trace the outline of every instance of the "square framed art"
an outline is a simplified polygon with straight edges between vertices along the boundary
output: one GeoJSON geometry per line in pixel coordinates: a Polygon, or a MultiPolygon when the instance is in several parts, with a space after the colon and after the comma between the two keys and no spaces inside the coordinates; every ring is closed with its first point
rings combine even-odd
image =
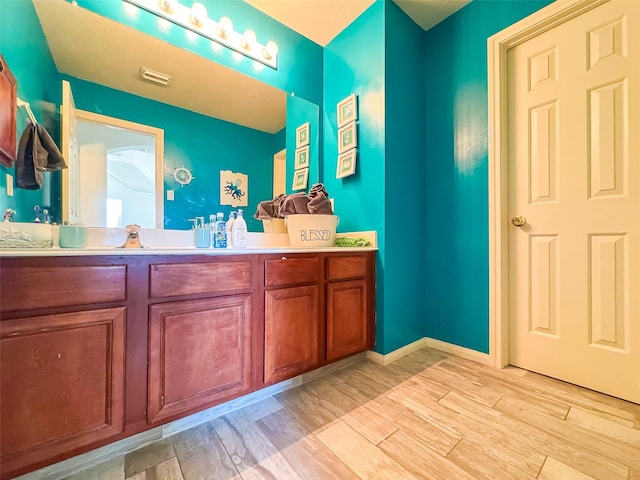
{"type": "Polygon", "coordinates": [[[309,152],[310,148],[308,144],[306,146],[299,148],[295,150],[295,157],[294,170],[300,170],[298,169],[309,167],[309,152]]]}
{"type": "Polygon", "coordinates": [[[355,174],[356,165],[357,149],[354,148],[338,156],[336,174],[336,178],[343,178],[355,174]]]}
{"type": "Polygon", "coordinates": [[[306,145],[309,145],[310,141],[310,126],[309,122],[307,122],[296,128],[296,149],[306,145]]]}
{"type": "Polygon", "coordinates": [[[338,134],[338,153],[341,154],[353,148],[357,147],[357,133],[356,122],[354,121],[350,123],[339,129],[338,134]]]}
{"type": "Polygon", "coordinates": [[[357,102],[357,98],[355,92],[348,97],[343,100],[337,104],[337,124],[339,128],[353,121],[357,120],[358,116],[357,102]]]}
{"type": "Polygon", "coordinates": [[[307,187],[309,172],[309,168],[304,168],[296,171],[294,173],[293,179],[292,190],[297,190],[306,189],[307,187]]]}

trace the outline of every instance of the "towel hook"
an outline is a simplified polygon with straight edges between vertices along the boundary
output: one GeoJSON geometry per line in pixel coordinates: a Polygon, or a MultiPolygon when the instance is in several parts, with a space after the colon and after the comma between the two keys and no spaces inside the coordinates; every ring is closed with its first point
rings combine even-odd
{"type": "Polygon", "coordinates": [[[35,125],[38,123],[30,107],[29,103],[24,101],[17,97],[16,101],[16,105],[19,107],[23,107],[25,108],[32,123],[35,125]]]}

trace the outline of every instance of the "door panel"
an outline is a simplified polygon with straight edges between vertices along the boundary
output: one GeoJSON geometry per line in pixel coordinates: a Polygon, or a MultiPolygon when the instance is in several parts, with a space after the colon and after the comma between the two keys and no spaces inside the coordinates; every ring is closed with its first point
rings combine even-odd
{"type": "Polygon", "coordinates": [[[599,6],[513,48],[508,51],[509,217],[525,216],[526,224],[509,228],[509,363],[640,403],[640,296],[631,294],[640,290],[640,136],[635,132],[640,124],[640,28],[631,28],[640,24],[640,2],[612,1],[599,6]]]}

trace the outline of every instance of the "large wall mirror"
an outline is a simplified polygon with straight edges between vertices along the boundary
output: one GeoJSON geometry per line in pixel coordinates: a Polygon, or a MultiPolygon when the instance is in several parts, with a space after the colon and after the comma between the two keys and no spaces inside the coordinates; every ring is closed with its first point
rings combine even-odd
{"type": "MultiPolygon", "coordinates": [[[[155,223],[157,228],[189,228],[189,218],[222,212],[226,215],[233,207],[221,205],[219,189],[220,170],[229,170],[249,175],[247,212],[250,230],[260,230],[260,223],[250,218],[258,202],[273,197],[273,156],[288,147],[288,129],[297,125],[287,126],[287,93],[277,88],[92,12],[65,0],[32,0],[58,72],[70,83],[77,109],[157,128],[164,132],[164,157],[160,174],[161,180],[155,186],[156,208],[153,215],[163,214],[163,218],[155,223]],[[142,80],[140,73],[142,68],[167,74],[170,78],[168,87],[142,80]],[[174,170],[183,167],[192,173],[193,183],[182,185],[174,182],[174,170]]],[[[68,194],[63,193],[62,208],[67,210],[74,201],[81,202],[76,211],[89,212],[90,207],[79,192],[80,178],[69,176],[68,194]]],[[[151,225],[156,219],[139,216],[128,216],[130,222],[151,225]]],[[[310,179],[319,180],[319,168],[317,161],[311,166],[310,179]]],[[[89,224],[96,223],[96,215],[87,213],[79,221],[89,224]]],[[[96,169],[94,175],[103,175],[100,170],[96,169]]],[[[143,150],[145,141],[137,145],[143,150]]]]}

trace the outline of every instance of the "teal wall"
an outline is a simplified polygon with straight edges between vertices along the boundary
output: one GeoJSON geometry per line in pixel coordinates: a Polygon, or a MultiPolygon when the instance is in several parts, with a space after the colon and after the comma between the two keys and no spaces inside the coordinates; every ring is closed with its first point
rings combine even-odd
{"type": "Polygon", "coordinates": [[[423,200],[426,206],[425,222],[427,231],[424,244],[426,259],[423,285],[427,311],[424,335],[488,354],[489,347],[488,286],[489,273],[488,248],[488,149],[487,38],[551,2],[528,0],[494,1],[476,0],[424,34],[426,110],[426,186],[423,200]]]}
{"type": "Polygon", "coordinates": [[[376,2],[324,48],[324,118],[322,179],[330,197],[335,198],[335,212],[340,218],[338,231],[377,230],[380,251],[377,258],[376,273],[377,277],[376,314],[376,351],[383,351],[386,323],[384,315],[384,305],[386,300],[385,255],[385,87],[384,83],[385,65],[384,2],[376,2]],[[353,93],[357,93],[359,114],[357,125],[358,139],[358,155],[355,175],[336,180],[336,167],[338,154],[336,104],[353,93]]]}
{"type": "Polygon", "coordinates": [[[425,70],[423,62],[415,60],[424,57],[424,31],[419,27],[393,2],[385,2],[385,138],[385,224],[384,228],[385,250],[384,318],[385,324],[383,343],[384,352],[387,353],[423,337],[425,316],[424,285],[425,243],[428,229],[424,221],[426,212],[425,189],[425,108],[425,70]]]}
{"type": "Polygon", "coordinates": [[[298,96],[290,95],[287,99],[286,117],[287,121],[286,142],[287,153],[286,158],[286,193],[293,193],[292,186],[295,168],[296,140],[296,129],[306,123],[309,122],[309,173],[307,189],[299,191],[308,191],[314,183],[319,182],[320,168],[320,154],[322,147],[320,140],[321,136],[320,109],[318,105],[298,96]]]}
{"type": "MultiPolygon", "coordinates": [[[[50,133],[55,141],[58,142],[60,128],[58,107],[61,99],[61,88],[58,74],[48,48],[41,26],[37,19],[33,5],[30,1],[0,0],[0,52],[5,59],[17,81],[17,93],[19,98],[30,103],[33,112],[36,118],[50,133]]],[[[7,168],[0,164],[0,214],[7,208],[16,209],[18,221],[34,221],[34,205],[48,207],[53,215],[58,215],[59,200],[52,209],[50,198],[59,199],[60,185],[60,172],[44,173],[45,185],[43,189],[33,191],[14,188],[14,197],[7,197],[6,173],[15,177],[15,167],[7,168]]],[[[21,108],[17,112],[17,141],[28,122],[26,110],[21,108]]]]}
{"type": "Polygon", "coordinates": [[[165,229],[189,229],[192,224],[187,219],[203,215],[208,222],[208,215],[223,212],[227,219],[229,211],[238,209],[227,205],[219,206],[220,170],[229,170],[249,175],[248,204],[245,216],[250,231],[261,231],[262,225],[252,217],[259,201],[272,197],[273,155],[285,147],[283,133],[269,134],[119,91],[71,77],[64,77],[70,81],[76,108],[163,129],[165,142],[164,151],[164,190],[174,190],[174,201],[164,201],[165,229]],[[182,187],[172,178],[174,169],[183,165],[191,170],[194,178],[189,185],[182,187]]]}

